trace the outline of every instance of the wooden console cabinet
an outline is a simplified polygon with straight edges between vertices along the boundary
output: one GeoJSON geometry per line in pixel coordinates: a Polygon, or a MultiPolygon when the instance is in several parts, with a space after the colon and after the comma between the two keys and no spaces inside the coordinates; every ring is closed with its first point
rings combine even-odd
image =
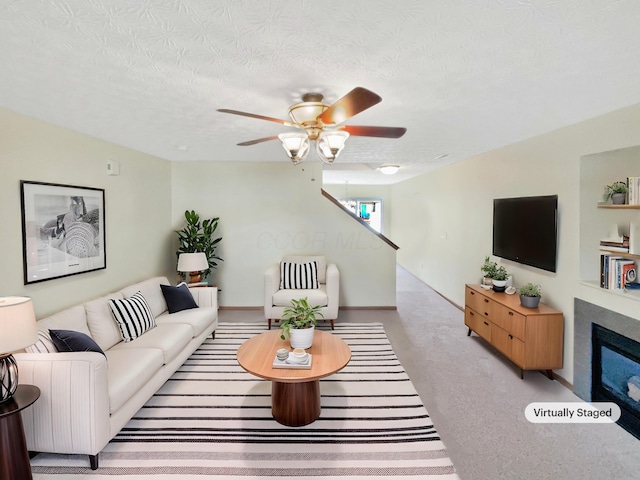
{"type": "Polygon", "coordinates": [[[552,369],[563,368],[563,313],[540,303],[538,308],[533,309],[521,307],[518,293],[512,295],[486,290],[479,285],[467,284],[465,292],[465,325],[469,328],[468,335],[473,331],[483,338],[520,368],[520,375],[522,379],[524,370],[546,370],[548,377],[553,380],[552,369]]]}

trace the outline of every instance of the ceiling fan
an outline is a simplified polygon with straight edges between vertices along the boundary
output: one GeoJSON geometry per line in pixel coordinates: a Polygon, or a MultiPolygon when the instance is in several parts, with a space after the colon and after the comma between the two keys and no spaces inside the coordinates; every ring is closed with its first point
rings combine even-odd
{"type": "Polygon", "coordinates": [[[387,138],[399,138],[406,132],[406,128],[396,127],[366,126],[340,125],[345,121],[363,111],[377,104],[382,100],[380,96],[362,87],[357,87],[331,105],[323,102],[323,95],[319,93],[307,93],[302,96],[302,102],[292,105],[288,111],[291,121],[229,109],[218,109],[219,112],[261,119],[304,130],[304,133],[285,133],[239,143],[238,146],[247,146],[278,139],[282,142],[283,147],[294,164],[300,163],[309,152],[311,142],[315,143],[317,154],[324,163],[332,164],[344,146],[346,140],[350,135],[387,138]]]}

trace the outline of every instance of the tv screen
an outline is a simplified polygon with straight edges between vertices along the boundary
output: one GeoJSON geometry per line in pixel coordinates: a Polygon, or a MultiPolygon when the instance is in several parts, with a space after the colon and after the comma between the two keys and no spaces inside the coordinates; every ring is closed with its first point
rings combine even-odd
{"type": "Polygon", "coordinates": [[[496,256],[552,272],[556,272],[557,242],[557,195],[494,199],[493,212],[493,244],[492,253],[496,256]]]}

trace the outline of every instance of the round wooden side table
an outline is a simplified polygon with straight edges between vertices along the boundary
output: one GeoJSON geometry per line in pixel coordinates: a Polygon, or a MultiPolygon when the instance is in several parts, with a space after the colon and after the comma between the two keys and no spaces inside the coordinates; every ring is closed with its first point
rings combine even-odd
{"type": "Polygon", "coordinates": [[[38,387],[31,385],[20,385],[12,398],[0,404],[0,479],[10,479],[31,480],[32,476],[22,419],[20,412],[34,403],[40,397],[40,391],[38,387]]]}

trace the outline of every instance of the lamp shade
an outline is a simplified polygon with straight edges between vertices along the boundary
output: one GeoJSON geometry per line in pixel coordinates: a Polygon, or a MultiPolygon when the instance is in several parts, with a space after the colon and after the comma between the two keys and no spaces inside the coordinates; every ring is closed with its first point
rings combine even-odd
{"type": "Polygon", "coordinates": [[[37,340],[37,329],[35,315],[33,305],[31,299],[26,297],[0,297],[0,355],[13,352],[34,344],[37,340]]]}
{"type": "Polygon", "coordinates": [[[300,163],[306,156],[309,150],[309,140],[307,135],[300,133],[290,133],[286,134],[279,134],[278,137],[281,141],[283,147],[294,164],[300,163]]]}
{"type": "Polygon", "coordinates": [[[180,272],[196,272],[206,270],[210,267],[205,252],[196,252],[194,253],[181,253],[179,256],[177,270],[180,272]]]}
{"type": "Polygon", "coordinates": [[[345,131],[323,131],[319,136],[316,148],[320,159],[324,162],[331,164],[336,159],[340,152],[344,147],[346,141],[349,136],[349,133],[345,131]]]}

